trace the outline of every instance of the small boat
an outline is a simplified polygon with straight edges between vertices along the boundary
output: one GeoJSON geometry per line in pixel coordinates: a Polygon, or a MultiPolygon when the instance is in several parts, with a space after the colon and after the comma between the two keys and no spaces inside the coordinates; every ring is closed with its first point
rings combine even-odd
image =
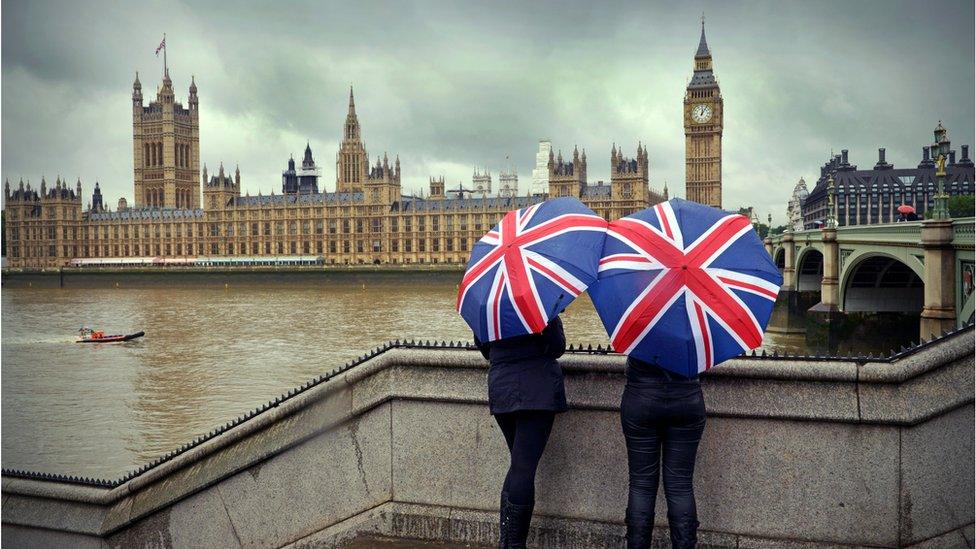
{"type": "Polygon", "coordinates": [[[80,331],[80,338],[77,343],[98,343],[121,342],[127,341],[144,336],[145,332],[141,331],[131,334],[125,334],[107,335],[101,331],[97,331],[87,328],[82,328],[80,331]]]}

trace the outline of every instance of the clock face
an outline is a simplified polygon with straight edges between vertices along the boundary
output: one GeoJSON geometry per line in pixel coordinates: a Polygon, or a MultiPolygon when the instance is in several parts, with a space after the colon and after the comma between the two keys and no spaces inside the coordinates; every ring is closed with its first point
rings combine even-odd
{"type": "Polygon", "coordinates": [[[712,110],[710,106],[703,104],[698,104],[693,107],[692,112],[692,119],[697,123],[704,123],[710,120],[712,116],[712,110]]]}

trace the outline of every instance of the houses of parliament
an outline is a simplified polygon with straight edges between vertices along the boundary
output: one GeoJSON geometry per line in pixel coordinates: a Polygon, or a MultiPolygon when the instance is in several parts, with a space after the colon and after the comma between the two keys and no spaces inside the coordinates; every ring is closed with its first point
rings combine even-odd
{"type": "MultiPolygon", "coordinates": [[[[371,161],[363,142],[352,88],[336,161],[335,191],[319,188],[320,171],[307,144],[300,164],[290,158],[283,173],[281,193],[251,195],[241,193],[242,173],[220,165],[211,171],[200,162],[199,101],[195,80],[190,83],[186,105],[177,102],[167,66],[155,100],[146,105],[137,73],[132,92],[134,201],[119,199],[115,210],[109,208],[96,182],[87,209],[82,206],[82,182],[71,183],[58,177],[50,186],[43,178],[37,189],[22,181],[14,188],[6,181],[4,207],[8,268],[41,269],[71,266],[180,265],[205,260],[206,266],[232,260],[239,264],[259,264],[282,258],[315,258],[314,264],[466,264],[471,246],[507,212],[557,196],[574,196],[607,220],[625,216],[667,199],[667,188],[658,193],[650,189],[648,150],[639,143],[632,158],[614,144],[610,153],[610,183],[587,181],[587,153],[576,148],[569,154],[548,153],[548,192],[518,194],[515,174],[502,174],[504,191],[491,196],[491,174],[475,173],[472,189],[446,188],[444,176],[430,178],[426,196],[405,195],[401,188],[401,158],[384,154],[371,161]]],[[[693,76],[684,101],[688,198],[720,206],[721,96],[713,76],[703,28],[693,76]]]]}

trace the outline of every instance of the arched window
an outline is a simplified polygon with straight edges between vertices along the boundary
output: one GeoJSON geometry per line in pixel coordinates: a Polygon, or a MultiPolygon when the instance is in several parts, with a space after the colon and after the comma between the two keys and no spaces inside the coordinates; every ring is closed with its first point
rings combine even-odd
{"type": "Polygon", "coordinates": [[[144,166],[148,167],[149,165],[150,167],[150,158],[149,145],[148,143],[144,143],[144,166]]]}

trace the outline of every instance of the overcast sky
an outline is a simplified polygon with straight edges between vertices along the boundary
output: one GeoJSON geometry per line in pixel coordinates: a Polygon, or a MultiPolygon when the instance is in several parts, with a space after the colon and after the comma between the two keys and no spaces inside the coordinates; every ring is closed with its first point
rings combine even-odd
{"type": "Polygon", "coordinates": [[[723,174],[725,207],[750,205],[782,222],[788,198],[799,177],[814,181],[831,150],[850,149],[852,161],[864,167],[875,164],[879,146],[896,167],[916,165],[938,119],[944,120],[954,147],[974,140],[974,8],[972,0],[952,2],[548,2],[314,2],[240,3],[210,2],[7,2],[2,4],[2,176],[12,181],[81,177],[87,196],[97,179],[112,208],[120,195],[132,200],[131,88],[137,70],[148,101],[161,81],[162,59],[153,52],[166,31],[170,71],[179,101],[185,102],[191,75],[196,75],[201,109],[201,160],[211,168],[240,164],[245,192],[280,192],[280,174],[291,152],[299,157],[308,139],[322,168],[325,189],[334,190],[336,153],[347,106],[348,85],[353,84],[363,134],[370,156],[400,154],[405,192],[426,188],[428,176],[445,174],[449,183],[470,182],[473,166],[487,166],[497,176],[509,156],[518,170],[522,189],[529,184],[539,138],[548,138],[566,153],[577,144],[588,151],[590,181],[609,180],[609,151],[614,141],[632,156],[640,139],[648,146],[652,188],[668,185],[673,195],[684,196],[682,100],[699,37],[699,17],[705,11],[707,35],[725,102],[723,174]]]}

